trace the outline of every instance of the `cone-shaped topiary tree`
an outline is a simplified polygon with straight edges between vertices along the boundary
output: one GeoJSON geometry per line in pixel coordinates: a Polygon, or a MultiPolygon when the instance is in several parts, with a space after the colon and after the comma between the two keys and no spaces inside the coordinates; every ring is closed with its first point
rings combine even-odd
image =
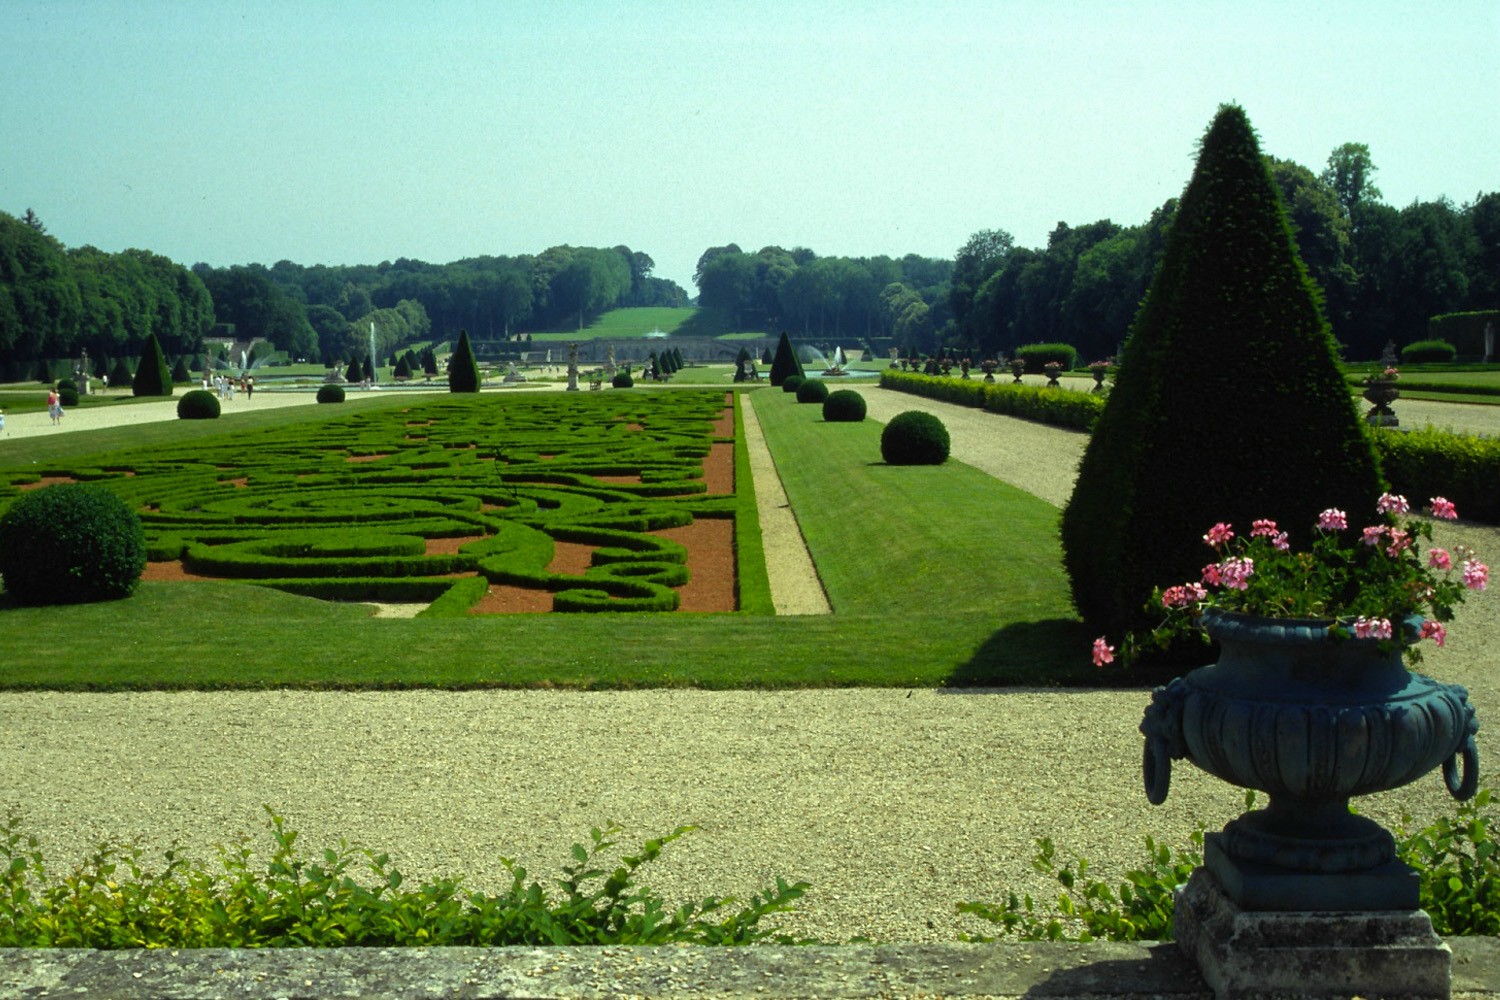
{"type": "Polygon", "coordinates": [[[1145,609],[1154,587],[1197,580],[1212,554],[1201,536],[1220,520],[1248,535],[1253,519],[1270,518],[1294,535],[1309,536],[1320,511],[1330,507],[1371,515],[1382,486],[1377,461],[1336,363],[1336,349],[1320,307],[1320,295],[1298,255],[1275,185],[1265,167],[1249,120],[1241,107],[1223,105],[1202,139],[1197,166],[1181,200],[1160,264],[1127,339],[1117,380],[1088,443],[1062,523],[1064,559],[1076,607],[1093,629],[1115,637],[1161,620],[1145,609]]]}
{"type": "Polygon", "coordinates": [[[362,381],[365,376],[363,366],[359,356],[355,355],[350,361],[345,371],[344,376],[346,382],[354,383],[362,381]]]}
{"type": "Polygon", "coordinates": [[[792,375],[803,376],[804,371],[793,350],[787,332],[783,331],[780,336],[771,365],[769,379],[772,386],[781,386],[787,377],[792,375]]]}
{"type": "Polygon", "coordinates": [[[174,384],[184,384],[192,381],[192,375],[189,369],[188,363],[188,359],[186,355],[180,355],[177,360],[172,370],[171,378],[174,384]]]}
{"type": "Polygon", "coordinates": [[[149,333],[146,339],[132,385],[132,395],[137,396],[171,396],[173,392],[171,373],[167,365],[158,341],[154,333],[149,333]]]}
{"type": "Polygon", "coordinates": [[[133,380],[133,375],[125,359],[123,357],[115,361],[109,374],[110,386],[114,388],[122,388],[131,387],[133,380]]]}
{"type": "Polygon", "coordinates": [[[449,360],[448,369],[448,379],[450,392],[478,392],[480,387],[480,376],[476,360],[470,345],[466,330],[461,330],[458,343],[449,360]]]}

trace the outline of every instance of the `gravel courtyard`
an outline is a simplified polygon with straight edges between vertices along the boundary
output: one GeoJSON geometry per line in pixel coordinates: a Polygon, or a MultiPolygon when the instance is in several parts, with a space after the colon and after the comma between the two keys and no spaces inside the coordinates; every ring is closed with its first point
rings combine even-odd
{"type": "MultiPolygon", "coordinates": [[[[102,836],[136,838],[154,854],[174,843],[201,860],[245,831],[264,844],[262,803],[278,809],[314,855],[341,838],[390,853],[408,879],[462,872],[473,885],[494,888],[506,881],[502,855],[544,874],[566,859],[568,846],[610,818],[624,824],[626,848],[685,823],[701,828],[669,848],[644,880],[674,899],[756,891],[780,875],[813,883],[786,929],[828,941],[952,941],[962,926],[953,903],[970,899],[1000,900],[1008,889],[1052,892],[1030,868],[1033,839],[1047,835],[1110,875],[1139,862],[1143,836],[1183,846],[1196,823],[1216,827],[1241,810],[1241,793],[1188,767],[1178,768],[1167,805],[1151,808],[1140,791],[1138,721],[1149,695],[1141,691],[1040,691],[837,690],[794,692],[549,692],[0,694],[0,810],[17,810],[55,865],[78,860],[102,836]]],[[[954,438],[954,457],[1059,504],[1067,498],[1074,464],[1056,456],[1081,453],[1083,435],[877,389],[863,388],[874,420],[916,407],[940,413],[954,438]]],[[[1453,624],[1448,648],[1429,652],[1427,669],[1439,679],[1467,684],[1483,721],[1481,758],[1493,761],[1500,708],[1493,652],[1500,648],[1500,597],[1493,588],[1468,601],[1453,624]]],[[[1408,788],[1360,801],[1363,812],[1389,822],[1408,809],[1421,819],[1450,809],[1436,773],[1408,788]]],[[[1402,402],[1402,420],[1488,421],[1497,409],[1402,402]]],[[[1460,524],[1441,530],[1500,560],[1500,529],[1460,524]]]]}

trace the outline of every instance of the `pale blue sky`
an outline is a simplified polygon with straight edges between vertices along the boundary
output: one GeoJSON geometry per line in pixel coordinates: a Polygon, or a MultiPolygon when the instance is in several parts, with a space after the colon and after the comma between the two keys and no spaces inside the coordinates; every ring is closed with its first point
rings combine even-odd
{"type": "Polygon", "coordinates": [[[96,0],[81,2],[0,1],[0,209],[18,215],[30,206],[67,246],[144,247],[183,263],[373,263],[406,255],[438,263],[474,255],[536,253],[554,244],[626,245],[653,255],[658,273],[688,287],[698,254],[713,244],[808,246],[823,255],[952,255],[976,229],[1005,228],[1023,245],[1040,246],[1057,221],[1138,223],[1186,184],[1200,136],[1221,101],[1240,102],[1259,132],[1264,151],[1320,170],[1333,147],[1350,140],[1369,144],[1387,201],[1397,206],[1447,195],[1459,204],[1500,188],[1500,2],[1485,0],[1435,2],[993,2],[576,2],[96,0]]]}

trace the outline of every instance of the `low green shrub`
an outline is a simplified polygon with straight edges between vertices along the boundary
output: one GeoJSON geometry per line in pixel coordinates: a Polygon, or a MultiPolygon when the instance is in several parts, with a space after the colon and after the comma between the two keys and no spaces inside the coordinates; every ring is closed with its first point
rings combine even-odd
{"type": "Polygon", "coordinates": [[[1076,348],[1064,343],[1038,343],[1019,346],[1014,353],[1014,357],[1024,360],[1027,373],[1042,373],[1047,362],[1055,362],[1061,365],[1065,371],[1072,370],[1076,363],[1077,353],[1076,348]]]}
{"type": "Polygon", "coordinates": [[[167,852],[162,863],[148,862],[139,847],[106,843],[66,876],[54,876],[33,836],[24,835],[17,815],[0,824],[0,947],[96,948],[250,948],[454,946],[743,945],[759,942],[802,943],[761,926],[764,917],[789,910],[810,886],[782,880],[747,899],[714,895],[674,907],[638,880],[643,868],[658,858],[665,847],[696,828],[683,825],[664,837],[647,840],[636,853],[609,860],[621,828],[613,824],[591,830],[589,845],[575,844],[559,878],[542,883],[510,859],[501,859],[512,879],[508,887],[495,895],[467,890],[459,877],[442,878],[409,889],[388,855],[341,844],[309,858],[297,851],[297,831],[287,829],[283,818],[267,807],[274,846],[263,871],[252,868],[253,850],[245,843],[219,849],[218,872],[167,852]]]}
{"type": "Polygon", "coordinates": [[[221,403],[214,393],[203,389],[194,389],[187,392],[180,398],[177,407],[177,415],[179,419],[215,419],[221,415],[221,403]]]}
{"type": "Polygon", "coordinates": [[[1392,491],[1411,497],[1443,496],[1455,504],[1462,518],[1500,524],[1500,491],[1495,487],[1500,481],[1500,439],[1453,433],[1425,427],[1409,431],[1379,429],[1374,431],[1375,446],[1392,491]]]}
{"type": "Polygon", "coordinates": [[[829,390],[825,382],[815,379],[804,379],[796,388],[796,398],[798,403],[822,403],[829,397],[829,390]]]}
{"type": "Polygon", "coordinates": [[[1081,430],[1090,430],[1104,406],[1104,396],[1083,392],[1052,392],[1038,386],[918,375],[889,370],[881,372],[880,386],[959,405],[977,406],[991,411],[1047,424],[1081,430]]]}
{"type": "MultiPolygon", "coordinates": [[[[1204,828],[1200,826],[1191,836],[1191,849],[1175,851],[1146,837],[1147,865],[1127,871],[1116,887],[1091,874],[1088,859],[1076,855],[1071,863],[1059,864],[1052,840],[1039,837],[1032,868],[1054,879],[1062,889],[1050,908],[1029,895],[1008,894],[1003,903],[959,902],[958,912],[974,915],[1001,928],[996,936],[963,934],[963,940],[987,942],[998,936],[1013,936],[1023,940],[1169,940],[1173,937],[1174,892],[1202,862],[1204,828]]],[[[1453,817],[1444,817],[1416,831],[1406,830],[1412,819],[1406,815],[1395,832],[1397,857],[1418,872],[1421,906],[1431,917],[1434,929],[1440,935],[1500,935],[1500,818],[1491,789],[1481,789],[1471,801],[1458,804],[1453,817]]],[[[1245,809],[1254,807],[1255,792],[1246,792],[1245,809]]]]}
{"type": "Polygon", "coordinates": [[[795,393],[803,382],[805,381],[805,377],[801,375],[788,375],[782,380],[781,385],[783,391],[789,393],[795,393]]]}
{"type": "Polygon", "coordinates": [[[318,390],[316,398],[318,403],[341,403],[345,401],[346,395],[343,387],[332,383],[322,385],[318,390]]]}
{"type": "Polygon", "coordinates": [[[881,453],[884,460],[890,465],[938,465],[948,460],[950,446],[950,437],[940,419],[923,411],[912,410],[898,414],[884,428],[881,438],[881,453]]]}
{"type": "Polygon", "coordinates": [[[1454,345],[1442,340],[1424,340],[1412,343],[1401,349],[1401,360],[1403,364],[1438,363],[1452,362],[1457,352],[1454,345]]]}
{"type": "Polygon", "coordinates": [[[71,379],[62,379],[56,385],[56,391],[61,405],[65,407],[77,407],[79,400],[79,393],[76,383],[71,379]]]}
{"type": "Polygon", "coordinates": [[[18,604],[39,605],[78,603],[123,598],[133,593],[146,562],[144,533],[139,517],[125,502],[104,487],[77,483],[55,485],[24,494],[0,516],[0,572],[8,596],[18,604]]]}
{"type": "Polygon", "coordinates": [[[611,383],[613,387],[619,389],[632,388],[634,383],[631,375],[628,370],[620,370],[614,376],[611,383]]]}
{"type": "Polygon", "coordinates": [[[829,394],[823,405],[823,419],[828,422],[859,422],[865,419],[867,412],[867,406],[863,396],[854,390],[840,389],[829,394]]]}

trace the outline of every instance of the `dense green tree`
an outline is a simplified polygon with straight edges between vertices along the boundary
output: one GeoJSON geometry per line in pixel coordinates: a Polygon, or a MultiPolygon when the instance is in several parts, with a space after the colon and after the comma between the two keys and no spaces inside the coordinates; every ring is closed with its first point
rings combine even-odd
{"type": "Polygon", "coordinates": [[[1305,166],[1268,156],[1268,166],[1281,196],[1299,253],[1311,276],[1324,295],[1324,309],[1337,339],[1344,340],[1348,334],[1358,280],[1353,264],[1352,232],[1348,217],[1335,190],[1305,166]]]}
{"type": "Polygon", "coordinates": [[[1090,438],[1062,524],[1064,558],[1076,605],[1091,626],[1114,636],[1158,620],[1145,608],[1152,588],[1197,579],[1207,555],[1200,536],[1210,525],[1224,520],[1244,532],[1254,518],[1271,518],[1295,536],[1308,534],[1321,509],[1371,512],[1381,485],[1374,454],[1337,365],[1334,343],[1320,310],[1318,294],[1298,256],[1279,197],[1243,109],[1225,105],[1205,133],[1195,171],[1183,195],[1160,266],[1130,334],[1116,384],[1090,438]]]}
{"type": "Polygon", "coordinates": [[[77,325],[81,309],[80,295],[61,245],[43,229],[0,211],[0,358],[33,359],[44,355],[62,357],[72,354],[72,335],[77,325]]]}
{"type": "Polygon", "coordinates": [[[469,342],[467,331],[461,329],[457,346],[449,359],[448,368],[448,380],[451,393],[477,393],[480,389],[480,376],[476,360],[469,342]]]}
{"type": "Polygon", "coordinates": [[[1333,150],[1321,175],[1322,181],[1332,189],[1347,215],[1354,215],[1357,206],[1372,200],[1379,200],[1382,196],[1379,188],[1374,185],[1373,179],[1376,169],[1367,143],[1343,143],[1333,150]]]}
{"type": "Polygon", "coordinates": [[[955,323],[961,339],[978,340],[983,334],[983,321],[975,312],[975,299],[984,283],[997,271],[1003,267],[1014,246],[1014,239],[1010,233],[1002,229],[977,230],[957,252],[949,292],[949,298],[955,323]]]}

